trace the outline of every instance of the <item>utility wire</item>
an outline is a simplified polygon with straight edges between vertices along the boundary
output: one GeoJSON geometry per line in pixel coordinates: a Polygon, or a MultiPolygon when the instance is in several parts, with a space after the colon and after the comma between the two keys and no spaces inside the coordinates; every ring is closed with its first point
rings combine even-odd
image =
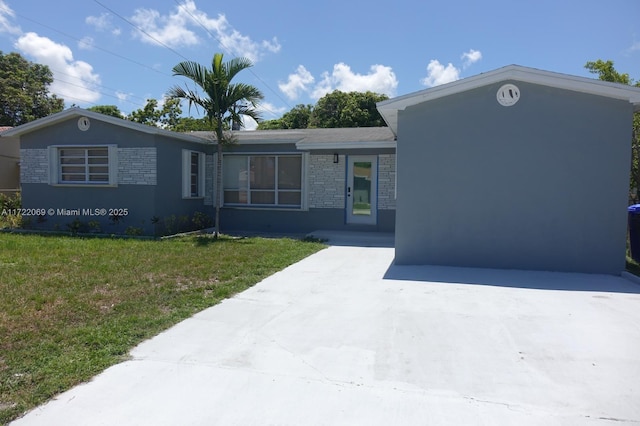
{"type": "MultiPolygon", "coordinates": [[[[214,34],[196,17],[182,4],[177,0],[173,1],[183,10],[197,23],[213,38],[217,40],[220,45],[231,55],[235,57],[236,56],[230,48],[224,44],[224,42],[218,36],[214,34]]],[[[283,97],[277,92],[267,83],[261,78],[250,68],[247,70],[270,91],[277,97],[290,109],[293,109],[283,97]]],[[[276,115],[273,111],[271,111],[263,106],[264,109],[276,115]]]]}
{"type": "Polygon", "coordinates": [[[190,60],[183,55],[166,44],[160,41],[124,17],[103,4],[97,0],[92,0],[96,3],[113,14],[121,19],[157,43],[185,60],[190,60]]]}
{"type": "MultiPolygon", "coordinates": [[[[90,44],[91,47],[134,64],[166,76],[172,77],[172,75],[161,71],[157,69],[132,59],[119,54],[100,47],[94,44],[90,44]]],[[[15,15],[27,21],[31,22],[55,32],[80,43],[88,44],[80,39],[50,26],[20,14],[14,12],[15,15]]],[[[8,12],[9,10],[0,3],[0,9],[8,12]]]]}

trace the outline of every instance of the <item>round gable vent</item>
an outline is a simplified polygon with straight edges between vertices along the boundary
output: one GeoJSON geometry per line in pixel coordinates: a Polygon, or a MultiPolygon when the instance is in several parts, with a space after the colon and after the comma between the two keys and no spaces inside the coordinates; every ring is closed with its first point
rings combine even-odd
{"type": "Polygon", "coordinates": [[[86,131],[89,129],[90,125],[90,121],[88,117],[80,117],[77,124],[80,131],[86,131]]]}
{"type": "Polygon", "coordinates": [[[518,102],[520,98],[520,90],[516,85],[512,84],[505,84],[498,89],[497,96],[497,100],[500,105],[505,106],[511,106],[518,102]]]}

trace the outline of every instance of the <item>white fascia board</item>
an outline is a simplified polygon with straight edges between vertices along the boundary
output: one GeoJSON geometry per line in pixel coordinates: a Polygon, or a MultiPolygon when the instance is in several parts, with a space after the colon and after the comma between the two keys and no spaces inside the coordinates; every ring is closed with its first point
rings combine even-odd
{"type": "Polygon", "coordinates": [[[300,150],[337,150],[370,149],[396,149],[396,141],[371,141],[369,142],[300,142],[296,144],[296,148],[300,150]]]}
{"type": "Polygon", "coordinates": [[[627,101],[634,105],[634,110],[640,110],[640,88],[616,83],[607,82],[595,79],[551,72],[515,65],[510,65],[499,69],[409,94],[377,103],[378,110],[395,134],[397,130],[397,117],[398,111],[414,105],[488,85],[507,80],[513,80],[606,97],[627,101]]]}
{"type": "Polygon", "coordinates": [[[156,134],[186,141],[206,144],[208,141],[198,137],[184,133],[174,132],[134,122],[79,108],[70,108],[68,109],[48,116],[13,128],[4,132],[2,136],[18,136],[59,123],[74,117],[87,117],[93,120],[100,121],[148,134],[156,134]]]}

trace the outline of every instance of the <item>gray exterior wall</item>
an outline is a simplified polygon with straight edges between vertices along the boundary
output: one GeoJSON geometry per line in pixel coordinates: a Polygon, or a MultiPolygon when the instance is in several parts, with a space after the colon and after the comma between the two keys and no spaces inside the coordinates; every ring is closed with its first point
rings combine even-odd
{"type": "Polygon", "coordinates": [[[20,187],[19,172],[20,169],[19,164],[20,159],[19,156],[19,138],[0,137],[0,193],[4,193],[11,195],[18,191],[20,187]]]}
{"type": "Polygon", "coordinates": [[[393,232],[395,225],[395,210],[386,210],[378,211],[378,225],[355,225],[346,223],[345,209],[311,209],[304,211],[238,208],[221,208],[221,232],[227,232],[234,231],[238,232],[247,231],[256,232],[295,233],[302,234],[320,230],[337,230],[371,232],[393,232]]]}
{"type": "Polygon", "coordinates": [[[512,107],[502,107],[496,101],[496,91],[504,82],[420,104],[398,112],[398,183],[396,229],[396,263],[584,272],[619,274],[624,268],[632,105],[622,101],[513,81],[521,90],[521,99],[512,107]]]}
{"type": "MultiPolygon", "coordinates": [[[[286,233],[306,233],[321,229],[362,231],[383,232],[393,232],[395,227],[395,154],[393,150],[368,150],[339,151],[339,163],[333,163],[333,151],[312,151],[308,157],[307,170],[307,184],[306,193],[308,210],[271,209],[265,208],[223,207],[221,211],[221,231],[281,232],[286,233]],[[370,155],[378,154],[378,208],[376,225],[355,225],[346,223],[346,193],[347,155],[359,155],[363,153],[370,155]]],[[[279,144],[266,149],[262,146],[238,146],[230,148],[235,152],[257,153],[266,152],[285,152],[300,153],[293,144],[279,144]]]]}
{"type": "Polygon", "coordinates": [[[130,226],[142,229],[145,234],[152,235],[157,231],[162,231],[165,224],[175,227],[184,216],[192,216],[196,211],[211,214],[211,206],[204,206],[204,199],[182,199],[182,149],[212,153],[212,147],[178,140],[159,135],[148,134],[92,119],[90,130],[83,132],[78,129],[75,118],[21,136],[22,176],[22,195],[23,207],[27,209],[54,209],[56,214],[31,218],[30,226],[37,229],[53,229],[68,230],[67,225],[77,219],[85,223],[96,221],[100,224],[101,231],[108,233],[122,233],[130,226]],[[70,186],[53,186],[48,183],[49,174],[47,148],[52,145],[73,145],[86,146],[113,144],[118,146],[118,185],[114,187],[70,186]],[[107,215],[84,215],[84,209],[127,209],[128,214],[115,224],[107,215]],[[159,218],[158,224],[154,225],[152,218],[159,218]],[[68,210],[70,214],[59,213],[68,210]]]}

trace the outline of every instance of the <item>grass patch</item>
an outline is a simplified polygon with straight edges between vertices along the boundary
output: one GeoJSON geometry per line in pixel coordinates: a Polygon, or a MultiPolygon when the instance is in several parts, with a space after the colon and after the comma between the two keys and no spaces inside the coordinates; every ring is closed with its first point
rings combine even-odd
{"type": "Polygon", "coordinates": [[[626,261],[626,270],[631,273],[637,276],[640,276],[640,264],[639,264],[628,255],[627,254],[626,261]]]}
{"type": "Polygon", "coordinates": [[[137,344],[197,312],[249,287],[277,271],[321,249],[323,244],[288,239],[232,238],[186,237],[160,241],[152,240],[81,238],[53,236],[0,234],[0,424],[5,424],[57,394],[89,379],[107,367],[126,359],[129,350],[137,344]]]}

